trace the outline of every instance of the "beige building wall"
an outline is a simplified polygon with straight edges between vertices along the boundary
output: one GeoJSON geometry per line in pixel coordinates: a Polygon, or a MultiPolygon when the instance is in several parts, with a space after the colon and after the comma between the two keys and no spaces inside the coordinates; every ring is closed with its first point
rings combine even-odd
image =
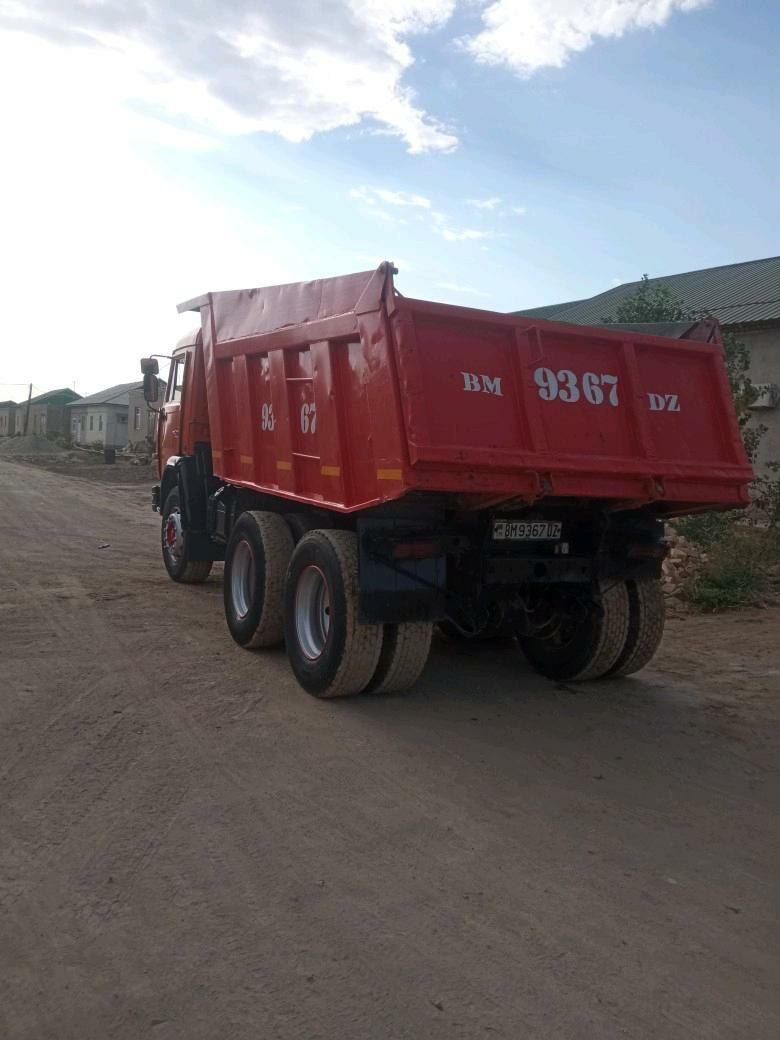
{"type": "Polygon", "coordinates": [[[154,436],[156,413],[150,409],[144,398],[142,389],[130,390],[129,397],[128,422],[128,446],[146,449],[149,444],[149,438],[154,436]]]}
{"type": "Polygon", "coordinates": [[[102,444],[107,447],[123,448],[127,443],[127,406],[105,404],[71,408],[70,429],[72,440],[79,445],[102,444]]]}
{"type": "MultiPolygon", "coordinates": [[[[736,335],[748,346],[751,356],[749,375],[754,384],[773,383],[780,386],[780,322],[774,327],[759,329],[734,330],[736,335]]],[[[759,471],[765,462],[780,459],[780,404],[772,408],[754,408],[751,426],[760,424],[768,428],[760,443],[756,466],[759,471]]]]}

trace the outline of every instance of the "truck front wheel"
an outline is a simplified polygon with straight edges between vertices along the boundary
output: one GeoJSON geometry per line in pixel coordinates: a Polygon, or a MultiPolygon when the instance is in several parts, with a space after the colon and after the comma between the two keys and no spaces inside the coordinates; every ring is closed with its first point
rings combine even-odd
{"type": "Polygon", "coordinates": [[[347,531],[315,530],[305,535],[295,549],[288,569],[284,605],[284,633],[287,650],[293,671],[300,685],[310,694],[322,698],[355,695],[366,689],[376,672],[382,646],[383,626],[358,624],[358,550],[356,534],[347,531]]]}
{"type": "Polygon", "coordinates": [[[169,576],[176,582],[194,584],[205,582],[212,568],[212,561],[192,561],[189,556],[188,535],[183,526],[180,503],[180,493],[178,487],[173,487],[167,495],[162,512],[161,539],[163,561],[169,576]]]}
{"type": "Polygon", "coordinates": [[[293,550],[293,539],[289,528],[281,515],[259,511],[246,511],[240,515],[233,528],[226,551],[223,590],[226,621],[233,639],[244,648],[265,648],[279,645],[283,639],[283,606],[285,575],[293,550]]]}
{"type": "Polygon", "coordinates": [[[560,681],[584,681],[602,678],[616,665],[626,645],[629,629],[629,596],[625,581],[602,581],[590,593],[571,591],[550,587],[534,611],[534,628],[531,633],[519,635],[519,643],[531,665],[542,675],[560,681]]]}

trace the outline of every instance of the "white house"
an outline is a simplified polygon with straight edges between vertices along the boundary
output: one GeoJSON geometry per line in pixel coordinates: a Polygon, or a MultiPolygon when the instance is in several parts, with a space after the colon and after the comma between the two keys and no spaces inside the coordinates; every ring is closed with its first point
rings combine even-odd
{"type": "Polygon", "coordinates": [[[101,444],[106,447],[123,448],[128,444],[128,418],[130,393],[143,385],[139,381],[117,385],[74,402],[68,409],[70,413],[70,432],[72,440],[79,444],[101,444]]]}

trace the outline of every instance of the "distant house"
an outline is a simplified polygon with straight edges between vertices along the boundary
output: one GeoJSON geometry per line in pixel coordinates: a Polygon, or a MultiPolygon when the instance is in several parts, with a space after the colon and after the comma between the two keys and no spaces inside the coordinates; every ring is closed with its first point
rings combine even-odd
{"type": "Polygon", "coordinates": [[[13,436],[15,432],[15,417],[17,404],[10,400],[0,402],[0,437],[7,436],[13,436]]]}
{"type": "MultiPolygon", "coordinates": [[[[761,393],[753,405],[754,423],[768,427],[759,449],[758,464],[780,458],[780,256],[650,279],[650,286],[664,286],[694,317],[713,316],[718,318],[724,330],[736,334],[749,348],[751,358],[750,377],[761,393]]],[[[517,311],[524,316],[584,325],[601,325],[614,318],[617,307],[637,290],[639,283],[629,281],[590,298],[517,311]]]]}
{"type": "Polygon", "coordinates": [[[150,438],[154,437],[156,414],[146,403],[143,393],[143,384],[140,384],[129,392],[128,427],[128,446],[137,449],[148,448],[150,444],[150,438]]]}
{"type": "Polygon", "coordinates": [[[83,398],[69,406],[71,439],[78,444],[101,444],[106,447],[123,448],[128,444],[128,423],[129,401],[130,393],[143,385],[139,381],[117,385],[92,395],[83,398]]]}
{"type": "MultiPolygon", "coordinates": [[[[45,393],[32,398],[29,403],[29,419],[27,423],[27,433],[43,435],[50,434],[64,434],[68,431],[69,419],[67,407],[70,403],[80,399],[80,395],[71,389],[63,388],[45,393]]],[[[21,402],[16,406],[15,417],[15,434],[24,434],[28,407],[28,402],[21,402]]]]}

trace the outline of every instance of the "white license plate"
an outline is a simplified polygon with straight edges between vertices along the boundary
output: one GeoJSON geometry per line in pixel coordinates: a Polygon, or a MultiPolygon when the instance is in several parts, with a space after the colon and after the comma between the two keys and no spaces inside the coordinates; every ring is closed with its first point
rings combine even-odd
{"type": "Polygon", "coordinates": [[[562,522],[539,522],[497,520],[493,521],[493,540],[509,540],[532,541],[557,540],[561,538],[562,522]]]}

